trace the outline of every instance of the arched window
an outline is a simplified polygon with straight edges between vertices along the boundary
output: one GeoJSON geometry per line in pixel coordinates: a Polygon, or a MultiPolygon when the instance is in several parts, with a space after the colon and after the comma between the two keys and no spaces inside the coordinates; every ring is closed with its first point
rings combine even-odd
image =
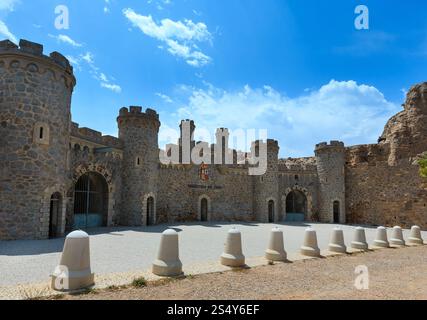
{"type": "Polygon", "coordinates": [[[49,143],[49,126],[45,123],[36,123],[34,127],[33,139],[34,143],[46,145],[50,144],[49,143]]]}
{"type": "Polygon", "coordinates": [[[135,162],[135,166],[138,167],[142,166],[142,159],[138,156],[137,158],[136,156],[135,162]]]}

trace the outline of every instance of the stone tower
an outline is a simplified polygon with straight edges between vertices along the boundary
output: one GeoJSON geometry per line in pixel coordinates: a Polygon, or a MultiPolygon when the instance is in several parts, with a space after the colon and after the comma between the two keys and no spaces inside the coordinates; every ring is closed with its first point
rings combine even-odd
{"type": "Polygon", "coordinates": [[[64,234],[65,218],[65,194],[69,183],[68,168],[70,137],[70,106],[73,89],[76,83],[70,63],[61,54],[54,52],[47,56],[43,54],[43,46],[22,39],[18,46],[8,40],[0,41],[0,188],[0,239],[48,239],[50,230],[57,235],[64,234]],[[56,210],[55,221],[52,221],[51,201],[56,200],[55,206],[56,210]]]}
{"type": "Polygon", "coordinates": [[[191,164],[191,152],[195,146],[194,135],[196,127],[194,121],[188,119],[186,120],[182,120],[180,126],[180,136],[178,144],[179,144],[179,163],[184,164],[191,164]]]}
{"type": "Polygon", "coordinates": [[[317,164],[317,168],[319,180],[319,214],[321,222],[332,223],[334,222],[345,223],[346,219],[345,210],[345,148],[343,142],[335,141],[331,141],[330,144],[326,143],[326,142],[316,145],[315,153],[317,164]]]}
{"type": "Polygon", "coordinates": [[[278,175],[278,159],[279,149],[278,141],[269,139],[268,138],[267,143],[263,141],[256,141],[252,144],[251,153],[261,157],[263,150],[267,149],[267,169],[265,175],[254,176],[254,211],[256,220],[262,222],[276,222],[281,219],[280,214],[278,175]]]}
{"type": "Polygon", "coordinates": [[[135,226],[154,224],[156,221],[156,211],[157,187],[159,172],[159,157],[158,136],[160,125],[159,116],[154,110],[148,109],[142,113],[142,107],[131,107],[129,108],[122,108],[118,117],[119,139],[123,140],[122,187],[122,223],[126,225],[135,226]]]}

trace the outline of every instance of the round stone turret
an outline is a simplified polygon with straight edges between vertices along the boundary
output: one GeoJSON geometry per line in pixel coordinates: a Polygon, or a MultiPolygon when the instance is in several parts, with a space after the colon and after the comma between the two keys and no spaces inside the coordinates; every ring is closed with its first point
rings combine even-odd
{"type": "Polygon", "coordinates": [[[260,161],[266,161],[266,169],[265,174],[258,176],[254,176],[254,209],[257,220],[263,222],[276,222],[281,220],[280,214],[279,191],[278,168],[278,163],[279,145],[277,140],[268,139],[267,142],[258,140],[252,143],[251,153],[260,159],[260,161]],[[266,153],[266,160],[265,157],[265,151],[266,153]]]}
{"type": "Polygon", "coordinates": [[[158,135],[160,126],[159,115],[153,109],[147,109],[144,113],[141,107],[133,106],[129,108],[122,108],[117,119],[119,130],[119,138],[123,143],[122,184],[122,193],[123,197],[122,206],[122,222],[126,225],[138,226],[156,223],[156,214],[155,209],[156,205],[157,185],[159,165],[159,158],[158,135]]]}
{"type": "Polygon", "coordinates": [[[345,147],[343,142],[337,141],[331,141],[329,144],[325,142],[317,145],[315,151],[319,181],[319,214],[321,222],[334,223],[345,223],[346,219],[345,212],[345,147]]]}
{"type": "Polygon", "coordinates": [[[54,52],[47,56],[43,54],[43,46],[26,40],[21,40],[18,46],[8,40],[0,41],[0,193],[0,239],[47,239],[50,234],[55,236],[63,234],[65,225],[65,193],[69,183],[68,172],[68,162],[70,138],[70,106],[73,89],[76,83],[72,68],[67,59],[58,52],[54,52]],[[51,217],[51,201],[55,201],[56,216],[51,217]]]}

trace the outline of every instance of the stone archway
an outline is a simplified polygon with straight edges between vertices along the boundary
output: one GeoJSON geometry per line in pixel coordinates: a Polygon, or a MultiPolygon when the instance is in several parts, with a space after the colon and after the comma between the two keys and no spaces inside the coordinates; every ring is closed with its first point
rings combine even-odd
{"type": "Polygon", "coordinates": [[[116,188],[115,183],[113,183],[113,177],[112,173],[106,166],[94,163],[91,164],[81,164],[76,167],[75,168],[73,176],[72,183],[69,189],[68,195],[69,199],[69,205],[67,211],[67,226],[70,230],[72,228],[72,224],[74,209],[74,205],[75,197],[74,192],[76,183],[82,176],[91,172],[96,173],[102,176],[105,181],[107,185],[108,199],[106,206],[105,226],[113,226],[113,217],[116,215],[115,210],[116,188]]]}
{"type": "Polygon", "coordinates": [[[155,225],[157,222],[157,203],[155,194],[151,192],[151,193],[146,194],[143,198],[143,202],[142,209],[143,209],[142,216],[142,225],[147,226],[151,225],[155,225]]]}
{"type": "Polygon", "coordinates": [[[104,227],[108,225],[108,216],[109,190],[108,185],[103,175],[96,172],[87,172],[80,177],[75,184],[74,189],[74,199],[73,222],[73,229],[83,229],[99,227],[104,227]]]}
{"type": "Polygon", "coordinates": [[[66,207],[67,203],[65,195],[65,190],[64,186],[58,184],[44,189],[44,194],[42,202],[42,206],[40,210],[40,220],[41,222],[40,229],[37,236],[38,239],[48,239],[50,235],[50,231],[54,231],[55,234],[54,237],[59,237],[63,236],[65,232],[66,222],[66,207]],[[55,197],[60,199],[57,204],[55,208],[52,208],[52,198],[55,197]],[[55,216],[51,217],[52,209],[55,209],[55,216]],[[54,218],[55,221],[52,221],[52,218],[54,218]]]}
{"type": "Polygon", "coordinates": [[[201,195],[198,199],[198,220],[204,222],[211,221],[211,200],[209,196],[205,195],[201,195]]]}
{"type": "Polygon", "coordinates": [[[265,207],[267,214],[267,220],[265,220],[269,223],[273,223],[276,222],[280,220],[277,213],[279,212],[278,209],[278,204],[276,198],[272,197],[268,198],[267,198],[265,203],[265,207]]]}
{"type": "Polygon", "coordinates": [[[303,195],[305,199],[304,212],[300,212],[304,214],[304,221],[308,221],[311,220],[312,215],[313,211],[312,202],[312,197],[310,193],[305,188],[298,186],[296,186],[292,188],[287,188],[284,195],[282,196],[282,200],[283,218],[282,216],[283,221],[288,221],[286,220],[290,217],[287,217],[288,212],[287,211],[287,203],[289,200],[288,196],[292,193],[296,194],[299,193],[303,195]]]}

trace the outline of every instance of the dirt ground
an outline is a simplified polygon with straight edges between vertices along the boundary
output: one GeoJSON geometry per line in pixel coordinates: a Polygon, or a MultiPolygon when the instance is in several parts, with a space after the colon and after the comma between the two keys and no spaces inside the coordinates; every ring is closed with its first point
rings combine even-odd
{"type": "Polygon", "coordinates": [[[244,270],[235,270],[222,273],[193,276],[188,276],[182,279],[166,280],[162,283],[149,283],[145,286],[140,288],[130,286],[122,288],[112,288],[74,296],[64,295],[60,299],[76,299],[91,300],[95,299],[118,300],[195,300],[226,300],[241,299],[245,300],[320,299],[416,299],[427,300],[427,246],[398,249],[388,249],[358,254],[300,261],[292,263],[281,263],[244,270]],[[362,265],[367,266],[369,274],[369,290],[358,290],[355,286],[355,281],[358,276],[355,272],[356,267],[362,265]]]}

